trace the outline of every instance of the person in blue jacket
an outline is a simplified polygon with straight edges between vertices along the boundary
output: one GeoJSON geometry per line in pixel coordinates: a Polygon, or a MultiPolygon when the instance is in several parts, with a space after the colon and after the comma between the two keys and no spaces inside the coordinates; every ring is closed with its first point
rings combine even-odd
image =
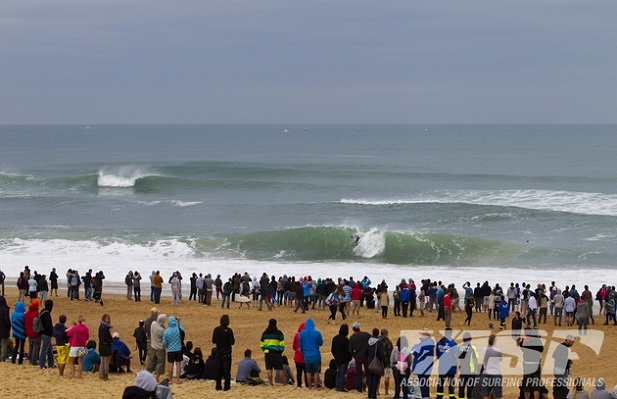
{"type": "Polygon", "coordinates": [[[317,389],[317,384],[319,380],[319,375],[321,371],[321,357],[320,348],[323,344],[323,340],[321,332],[315,329],[315,324],[312,318],[308,318],[305,324],[305,329],[300,332],[299,338],[300,350],[304,356],[305,364],[305,369],[309,389],[317,389]]]}
{"type": "Polygon", "coordinates": [[[422,398],[430,398],[430,378],[433,366],[435,354],[435,342],[432,338],[428,330],[426,328],[420,332],[420,342],[414,345],[412,349],[413,356],[412,369],[411,373],[418,376],[422,398]]]}
{"type": "Polygon", "coordinates": [[[181,368],[181,363],[183,359],[182,350],[182,346],[184,330],[178,318],[171,315],[168,319],[168,326],[163,333],[162,342],[167,351],[167,362],[168,360],[167,372],[169,380],[172,381],[174,374],[173,370],[175,365],[175,382],[179,384],[180,382],[181,368]]]}
{"type": "Polygon", "coordinates": [[[25,303],[18,301],[15,305],[15,309],[11,316],[12,334],[15,340],[15,344],[12,356],[12,363],[15,364],[18,357],[18,364],[23,364],[23,359],[26,334],[24,318],[26,309],[25,308],[25,303]]]}

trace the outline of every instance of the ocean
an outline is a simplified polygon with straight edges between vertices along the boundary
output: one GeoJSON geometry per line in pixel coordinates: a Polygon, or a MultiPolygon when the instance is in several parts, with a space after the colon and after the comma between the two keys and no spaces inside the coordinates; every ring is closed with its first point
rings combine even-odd
{"type": "Polygon", "coordinates": [[[328,277],[370,277],[375,284],[385,278],[391,288],[403,278],[431,278],[461,285],[465,282],[556,282],[561,288],[567,284],[589,284],[593,292],[603,283],[612,283],[617,255],[617,126],[591,125],[137,125],[37,126],[0,126],[0,268],[13,281],[25,265],[47,275],[53,266],[63,275],[67,269],[104,271],[110,282],[122,283],[128,270],[138,270],[145,276],[158,269],[165,276],[178,269],[187,278],[192,272],[228,276],[234,273],[328,277]],[[360,235],[357,246],[350,236],[360,235]]]}

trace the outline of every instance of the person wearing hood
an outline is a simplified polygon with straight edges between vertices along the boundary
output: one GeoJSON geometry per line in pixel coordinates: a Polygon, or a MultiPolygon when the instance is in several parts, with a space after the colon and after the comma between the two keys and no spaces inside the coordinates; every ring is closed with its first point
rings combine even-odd
{"type": "Polygon", "coordinates": [[[235,337],[232,330],[229,326],[230,320],[228,315],[225,314],[220,317],[220,325],[216,327],[213,331],[212,343],[216,345],[216,351],[218,372],[216,378],[215,389],[220,390],[222,389],[226,391],[230,389],[232,354],[232,347],[235,343],[235,337]],[[224,378],[224,387],[222,382],[224,378]]]}
{"type": "Polygon", "coordinates": [[[301,350],[299,340],[300,334],[305,328],[305,323],[303,322],[298,326],[298,331],[294,337],[293,344],[294,356],[294,360],[296,367],[296,371],[297,387],[302,389],[302,381],[304,377],[305,382],[305,386],[309,387],[308,386],[308,381],[306,377],[305,366],[305,361],[304,356],[301,350]]]}
{"type": "Polygon", "coordinates": [[[51,313],[53,309],[53,300],[45,300],[44,309],[40,312],[39,316],[43,330],[41,334],[41,340],[42,346],[39,361],[39,365],[41,369],[47,368],[46,364],[47,362],[49,368],[54,368],[54,362],[53,351],[51,345],[51,339],[53,335],[53,323],[51,313]]]}
{"type": "Polygon", "coordinates": [[[367,344],[371,336],[368,332],[361,331],[360,322],[353,322],[352,327],[353,333],[349,340],[349,350],[355,361],[357,372],[357,388],[358,392],[362,392],[364,387],[362,376],[363,374],[362,369],[363,367],[366,374],[367,372],[368,363],[367,360],[367,344]]]}
{"type": "Polygon", "coordinates": [[[345,376],[347,371],[348,365],[352,358],[349,348],[349,340],[347,337],[349,333],[349,326],[345,323],[340,326],[338,335],[333,337],[331,345],[331,352],[337,366],[337,372],[335,389],[340,392],[346,392],[345,383],[345,376]]]}
{"type": "Polygon", "coordinates": [[[309,317],[305,323],[305,329],[300,332],[299,341],[301,351],[304,356],[306,373],[307,374],[308,386],[309,389],[317,389],[317,384],[319,380],[319,375],[321,371],[321,357],[320,348],[323,344],[323,339],[320,331],[316,330],[314,321],[309,317]]]}
{"type": "Polygon", "coordinates": [[[123,393],[122,399],[171,399],[173,396],[169,387],[157,384],[155,377],[150,373],[146,371],[139,371],[136,376],[135,384],[131,386],[126,387],[123,393]]]}
{"type": "Polygon", "coordinates": [[[34,331],[33,326],[34,319],[39,316],[39,302],[36,298],[35,300],[33,300],[24,316],[24,322],[26,334],[28,338],[29,348],[28,353],[30,365],[38,365],[40,348],[41,342],[41,334],[34,331]]]}
{"type": "Polygon", "coordinates": [[[595,389],[591,392],[591,399],[614,399],[612,393],[606,390],[606,386],[605,382],[603,378],[599,378],[596,383],[595,389]]]}
{"type": "Polygon", "coordinates": [[[0,343],[1,347],[0,354],[0,362],[4,362],[7,356],[8,346],[10,340],[11,324],[10,312],[10,308],[7,304],[5,296],[0,296],[0,343]]]}
{"type": "MultiPolygon", "coordinates": [[[[379,338],[380,330],[377,328],[373,328],[372,334],[367,343],[366,349],[367,357],[367,364],[371,363],[375,357],[380,360],[382,364],[386,364],[386,357],[381,339],[379,338]]],[[[377,392],[380,382],[381,375],[373,372],[367,367],[366,375],[368,395],[368,399],[377,399],[377,392]]]]}
{"type": "Polygon", "coordinates": [[[99,352],[101,359],[99,371],[99,378],[105,381],[108,381],[109,367],[111,361],[113,340],[111,332],[112,325],[108,314],[104,314],[102,317],[98,332],[99,344],[98,342],[99,352]]]}
{"type": "Polygon", "coordinates": [[[168,326],[164,331],[162,338],[162,343],[167,351],[167,373],[169,381],[172,381],[175,373],[175,383],[181,383],[180,379],[181,371],[181,364],[183,360],[182,351],[182,344],[183,340],[182,336],[183,328],[179,320],[173,316],[168,317],[168,326]]]}
{"type": "Polygon", "coordinates": [[[165,370],[165,347],[163,346],[162,339],[165,328],[165,323],[167,319],[166,314],[161,314],[157,316],[156,321],[152,323],[150,330],[150,345],[148,349],[147,364],[146,370],[151,373],[155,374],[157,383],[159,380],[160,376],[164,374],[165,370]]]}
{"type": "Polygon", "coordinates": [[[15,340],[15,344],[12,356],[12,362],[14,365],[19,354],[19,359],[18,363],[23,364],[24,347],[25,343],[26,335],[25,322],[24,318],[25,314],[25,304],[22,302],[16,302],[15,309],[11,316],[12,334],[15,340]]]}

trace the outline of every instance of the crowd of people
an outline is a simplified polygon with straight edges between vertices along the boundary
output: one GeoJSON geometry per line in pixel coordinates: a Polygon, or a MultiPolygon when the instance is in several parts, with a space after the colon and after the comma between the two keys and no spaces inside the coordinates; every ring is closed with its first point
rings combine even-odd
{"type": "MultiPolygon", "coordinates": [[[[390,291],[384,279],[374,287],[367,275],[362,280],[282,276],[278,278],[263,273],[259,278],[237,273],[227,279],[194,273],[190,277],[190,300],[205,306],[214,306],[214,299],[227,309],[234,303],[245,303],[244,298],[258,310],[288,307],[295,312],[310,313],[317,310],[329,310],[328,323],[335,323],[339,312],[343,322],[331,342],[332,361],[329,368],[323,373],[321,351],[325,341],[314,320],[319,313],[300,324],[293,340],[294,375],[285,352],[285,338],[275,318],[271,318],[259,342],[265,361],[263,368],[252,358],[252,349],[244,349],[244,357],[238,364],[235,382],[247,384],[295,384],[312,389],[329,388],[344,392],[352,389],[367,393],[369,399],[376,399],[382,381],[386,397],[393,379],[394,397],[431,397],[431,379],[436,378],[436,398],[501,397],[503,380],[501,363],[504,355],[498,344],[504,334],[490,335],[485,342],[475,343],[471,332],[464,332],[461,343],[452,338],[452,313],[465,313],[465,324],[470,326],[475,313],[497,324],[496,330],[510,329],[512,337],[522,352],[523,376],[520,389],[523,399],[540,399],[551,388],[556,399],[567,397],[570,385],[580,398],[585,388],[571,382],[572,363],[569,359],[569,349],[576,341],[570,334],[551,356],[555,361],[552,388],[541,378],[541,360],[545,349],[536,329],[551,316],[554,326],[577,327],[580,335],[586,334],[589,323],[594,324],[594,300],[598,301],[598,315],[604,316],[604,324],[617,324],[615,313],[615,286],[603,285],[594,295],[586,285],[580,293],[574,284],[560,290],[553,281],[548,288],[543,284],[510,283],[505,290],[500,284],[478,283],[474,289],[469,281],[460,286],[424,279],[417,285],[413,279],[403,280],[390,291]],[[390,308],[395,317],[434,316],[445,324],[439,340],[430,330],[422,330],[417,338],[400,335],[393,344],[386,327],[363,332],[358,321],[349,326],[345,321],[367,311],[380,312],[386,326],[390,308]]],[[[48,276],[32,272],[26,267],[17,280],[19,295],[11,314],[4,295],[0,296],[0,360],[21,364],[25,361],[43,368],[56,368],[62,376],[68,364],[70,377],[82,378],[82,372],[97,372],[101,380],[107,380],[110,372],[131,372],[132,354],[118,332],[112,333],[111,316],[106,312],[101,318],[95,341],[80,315],[67,326],[67,316],[61,314],[54,325],[54,296],[58,297],[58,276],[54,268],[48,276]],[[57,366],[54,362],[52,339],[56,342],[57,366]]],[[[236,344],[229,315],[223,315],[213,333],[211,354],[205,359],[202,349],[185,340],[185,329],[178,317],[159,313],[158,307],[153,307],[148,318],[139,322],[133,333],[137,349],[137,360],[154,379],[139,373],[139,383],[166,392],[159,384],[181,384],[183,379],[214,379],[216,390],[229,390],[231,386],[232,347],[236,344]]],[[[82,278],[75,269],[67,272],[67,298],[79,301],[80,285],[84,290],[84,300],[103,304],[102,292],[104,273],[89,270],[82,278]]],[[[127,300],[141,302],[141,274],[130,270],[125,279],[127,300]]],[[[160,304],[165,279],[158,270],[150,275],[150,301],[160,304]]],[[[168,279],[173,306],[182,304],[182,274],[177,270],[168,279]]],[[[600,398],[601,385],[599,380],[591,399],[600,398]]],[[[137,384],[124,395],[135,395],[142,387],[137,384]]],[[[4,283],[6,276],[0,271],[4,283]]]]}

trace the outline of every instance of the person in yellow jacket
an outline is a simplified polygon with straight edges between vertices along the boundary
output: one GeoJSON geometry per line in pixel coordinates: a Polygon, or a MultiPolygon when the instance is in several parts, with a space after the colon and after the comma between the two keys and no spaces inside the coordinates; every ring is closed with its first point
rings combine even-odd
{"type": "Polygon", "coordinates": [[[474,388],[477,382],[479,371],[478,358],[479,358],[477,348],[471,343],[472,339],[471,335],[468,331],[463,334],[463,342],[459,345],[457,353],[457,359],[459,368],[458,391],[458,398],[461,399],[466,398],[470,399],[474,397],[473,394],[474,388]]]}

